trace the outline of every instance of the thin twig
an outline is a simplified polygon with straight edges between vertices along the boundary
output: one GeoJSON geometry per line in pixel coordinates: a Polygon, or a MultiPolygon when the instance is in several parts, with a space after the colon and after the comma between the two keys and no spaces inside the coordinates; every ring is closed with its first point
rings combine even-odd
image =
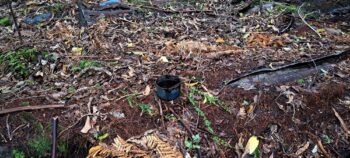
{"type": "Polygon", "coordinates": [[[5,137],[1,132],[0,134],[3,139],[3,142],[7,143],[7,141],[5,137]]]}
{"type": "Polygon", "coordinates": [[[306,18],[308,14],[303,16],[301,14],[301,9],[304,5],[306,3],[303,3],[298,9],[298,14],[301,19],[305,25],[306,25],[312,30],[321,38],[323,37],[310,25],[310,24],[306,22],[305,18],[306,18]]]}
{"type": "Polygon", "coordinates": [[[19,28],[19,25],[18,25],[16,16],[13,10],[11,2],[13,1],[8,1],[8,6],[10,10],[11,14],[12,17],[16,28],[16,30],[18,34],[19,38],[22,44],[22,41],[23,43],[21,32],[19,28]]]}
{"type": "Polygon", "coordinates": [[[12,140],[11,137],[10,127],[9,122],[9,116],[11,115],[7,115],[6,118],[6,124],[7,134],[10,141],[12,140]]]}
{"type": "Polygon", "coordinates": [[[156,100],[158,103],[159,107],[159,111],[161,118],[162,127],[165,127],[164,121],[164,117],[162,108],[161,101],[160,100],[156,98],[156,100]]]}
{"type": "Polygon", "coordinates": [[[8,109],[4,109],[0,111],[0,115],[12,113],[16,112],[25,111],[37,110],[41,109],[56,108],[64,108],[69,107],[62,104],[53,104],[51,105],[47,105],[33,106],[17,107],[8,109]]]}
{"type": "Polygon", "coordinates": [[[341,126],[343,129],[344,130],[346,139],[347,139],[349,134],[350,134],[349,128],[347,126],[344,121],[339,114],[334,108],[332,108],[336,117],[337,117],[341,125],[341,126]]]}

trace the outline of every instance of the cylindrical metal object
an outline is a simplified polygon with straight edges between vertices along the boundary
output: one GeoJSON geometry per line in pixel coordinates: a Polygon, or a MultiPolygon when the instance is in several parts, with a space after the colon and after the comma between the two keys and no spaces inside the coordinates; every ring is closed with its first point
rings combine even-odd
{"type": "Polygon", "coordinates": [[[58,121],[58,117],[54,117],[53,119],[52,117],[52,145],[51,154],[51,158],[56,158],[57,156],[57,131],[58,121]]]}

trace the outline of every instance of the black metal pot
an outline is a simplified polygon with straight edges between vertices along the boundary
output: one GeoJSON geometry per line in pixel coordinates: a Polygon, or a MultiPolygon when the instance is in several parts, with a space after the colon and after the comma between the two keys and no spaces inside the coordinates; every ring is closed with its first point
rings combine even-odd
{"type": "Polygon", "coordinates": [[[169,75],[165,75],[158,78],[158,80],[156,82],[156,93],[159,98],[163,100],[169,101],[174,100],[180,96],[181,85],[181,81],[179,77],[177,76],[169,75]]]}

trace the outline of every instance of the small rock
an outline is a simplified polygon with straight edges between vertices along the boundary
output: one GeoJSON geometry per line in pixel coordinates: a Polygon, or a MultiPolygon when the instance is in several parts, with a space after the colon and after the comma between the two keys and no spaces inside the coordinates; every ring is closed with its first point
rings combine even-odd
{"type": "Polygon", "coordinates": [[[325,30],[330,33],[334,35],[341,35],[343,32],[339,29],[330,28],[326,28],[325,30]]]}
{"type": "Polygon", "coordinates": [[[114,112],[110,112],[111,115],[116,118],[120,119],[125,118],[125,114],[123,112],[115,111],[114,112]]]}

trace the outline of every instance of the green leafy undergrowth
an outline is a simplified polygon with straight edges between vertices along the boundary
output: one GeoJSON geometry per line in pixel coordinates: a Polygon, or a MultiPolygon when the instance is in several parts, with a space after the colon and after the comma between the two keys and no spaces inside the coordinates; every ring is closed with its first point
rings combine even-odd
{"type": "Polygon", "coordinates": [[[12,157],[17,158],[25,158],[26,157],[23,151],[21,151],[17,149],[13,149],[12,152],[12,157]]]}
{"type": "Polygon", "coordinates": [[[28,143],[28,147],[32,150],[33,154],[34,154],[39,157],[43,157],[48,156],[48,154],[50,150],[51,143],[49,138],[45,136],[36,136],[35,138],[31,139],[28,143]]]}
{"type": "Polygon", "coordinates": [[[18,51],[9,52],[4,54],[1,54],[0,57],[0,64],[5,66],[6,67],[8,71],[15,73],[16,77],[27,78],[30,72],[30,68],[31,68],[33,64],[31,63],[37,60],[37,56],[38,52],[37,50],[33,48],[34,49],[22,49],[18,51]]]}
{"type": "Polygon", "coordinates": [[[204,112],[204,111],[201,110],[199,106],[200,103],[194,97],[194,95],[198,95],[205,99],[203,99],[203,103],[207,103],[213,105],[223,105],[223,104],[217,97],[213,96],[206,92],[201,91],[195,88],[191,88],[191,89],[188,95],[188,99],[191,104],[194,108],[198,114],[201,119],[202,117],[205,126],[207,130],[212,136],[212,138],[216,144],[221,145],[227,147],[232,147],[226,141],[219,137],[219,136],[214,130],[212,126],[212,122],[208,119],[204,112]]]}
{"type": "Polygon", "coordinates": [[[48,61],[57,60],[57,57],[54,57],[54,55],[47,52],[40,52],[36,50],[38,49],[32,48],[26,48],[16,51],[11,51],[6,53],[0,54],[0,63],[4,68],[5,72],[12,72],[16,78],[21,79],[25,79],[34,71],[34,67],[38,62],[38,60],[39,56],[48,61]]]}

